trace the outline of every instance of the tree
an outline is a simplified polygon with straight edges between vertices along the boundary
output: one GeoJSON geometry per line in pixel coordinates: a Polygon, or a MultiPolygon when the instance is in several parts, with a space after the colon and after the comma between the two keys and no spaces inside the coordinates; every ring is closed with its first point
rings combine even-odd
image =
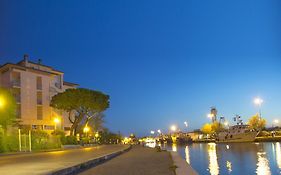
{"type": "Polygon", "coordinates": [[[88,121],[88,126],[91,127],[92,130],[95,131],[103,130],[104,129],[103,127],[104,119],[104,115],[103,113],[99,113],[94,117],[90,118],[88,121]]]}
{"type": "Polygon", "coordinates": [[[13,124],[14,120],[15,122],[16,116],[16,102],[13,96],[8,89],[0,88],[0,124],[4,131],[6,131],[8,126],[12,124],[13,124]]]}
{"type": "Polygon", "coordinates": [[[79,89],[68,89],[64,92],[56,95],[52,98],[51,102],[51,106],[57,109],[62,110],[67,112],[69,120],[72,124],[70,131],[71,135],[76,135],[78,126],[81,124],[87,125],[90,119],[91,120],[98,116],[109,107],[109,96],[102,93],[102,92],[81,88],[77,88],[79,89]]]}
{"type": "Polygon", "coordinates": [[[205,134],[211,134],[212,132],[212,125],[208,123],[206,123],[206,125],[205,123],[201,129],[201,131],[205,134]]]}
{"type": "Polygon", "coordinates": [[[213,122],[211,126],[212,130],[212,132],[218,133],[219,132],[225,129],[223,124],[220,123],[216,121],[214,122],[213,122]]]}
{"type": "Polygon", "coordinates": [[[262,130],[264,127],[265,129],[266,121],[265,119],[261,119],[259,115],[257,114],[253,116],[249,119],[248,123],[251,129],[258,130],[262,130]]]}

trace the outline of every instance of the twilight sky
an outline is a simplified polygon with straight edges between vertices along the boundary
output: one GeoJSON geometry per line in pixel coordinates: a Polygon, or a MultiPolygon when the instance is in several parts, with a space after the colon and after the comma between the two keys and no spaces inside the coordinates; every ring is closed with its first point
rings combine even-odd
{"type": "Polygon", "coordinates": [[[209,121],[206,116],[211,106],[216,106],[220,115],[225,116],[230,122],[235,113],[244,116],[244,121],[259,110],[252,103],[254,97],[259,96],[265,100],[261,110],[270,125],[273,119],[281,118],[281,0],[214,0],[210,1],[206,0],[145,0],[141,1],[127,0],[90,0],[86,1],[60,0],[17,0],[0,0],[0,64],[19,61],[25,53],[29,54],[31,60],[35,61],[39,58],[43,59],[43,63],[65,72],[65,80],[79,84],[83,87],[103,91],[111,96],[111,107],[106,113],[106,126],[113,131],[120,131],[124,134],[135,133],[139,135],[149,134],[150,130],[167,130],[171,124],[176,124],[183,129],[185,120],[189,122],[189,130],[199,128],[204,123],[209,121]]]}

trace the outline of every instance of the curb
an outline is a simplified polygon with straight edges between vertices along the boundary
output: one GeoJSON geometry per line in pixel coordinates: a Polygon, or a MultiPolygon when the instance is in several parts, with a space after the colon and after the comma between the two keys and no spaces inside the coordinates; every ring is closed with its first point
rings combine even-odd
{"type": "Polygon", "coordinates": [[[84,170],[94,167],[103,163],[125,152],[129,151],[132,147],[133,146],[129,146],[129,147],[124,149],[120,151],[113,152],[113,153],[96,158],[82,163],[76,165],[71,167],[69,167],[62,169],[49,173],[46,174],[49,175],[69,175],[76,174],[83,171],[84,170]]]}
{"type": "Polygon", "coordinates": [[[176,171],[175,169],[176,175],[187,175],[185,174],[194,175],[198,175],[198,173],[183,159],[182,159],[180,155],[176,152],[169,151],[173,160],[174,164],[175,165],[177,166],[176,171]]]}
{"type": "MultiPolygon", "coordinates": [[[[23,152],[25,151],[21,152],[12,152],[4,153],[0,153],[0,157],[8,156],[19,155],[33,154],[42,153],[57,151],[72,150],[77,149],[81,149],[90,147],[92,146],[87,146],[75,145],[75,146],[67,148],[62,148],[64,147],[60,148],[52,149],[41,150],[37,150],[29,152],[30,151],[23,152]]],[[[95,147],[94,145],[93,147],[95,147]]]]}

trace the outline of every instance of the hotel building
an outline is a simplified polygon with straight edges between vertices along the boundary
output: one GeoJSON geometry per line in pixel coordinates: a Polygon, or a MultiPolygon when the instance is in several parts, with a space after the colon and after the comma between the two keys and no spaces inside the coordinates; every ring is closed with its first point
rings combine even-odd
{"type": "Polygon", "coordinates": [[[60,111],[57,111],[50,106],[51,98],[58,93],[64,92],[66,89],[73,88],[77,88],[77,84],[66,82],[64,80],[64,73],[53,68],[42,64],[40,59],[37,63],[29,61],[27,55],[24,55],[24,59],[16,64],[8,63],[0,66],[0,87],[8,88],[14,96],[17,103],[17,118],[19,122],[20,120],[20,125],[34,129],[42,129],[47,131],[51,131],[55,129],[55,128],[64,130],[65,132],[69,131],[71,125],[66,114],[60,111]],[[59,117],[59,122],[55,124],[54,119],[59,117]]]}

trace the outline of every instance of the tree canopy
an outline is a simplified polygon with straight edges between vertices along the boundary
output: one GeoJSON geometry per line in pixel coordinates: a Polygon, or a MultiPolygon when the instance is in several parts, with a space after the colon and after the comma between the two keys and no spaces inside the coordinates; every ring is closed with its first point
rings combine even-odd
{"type": "Polygon", "coordinates": [[[207,123],[203,125],[201,129],[201,131],[205,134],[211,134],[212,132],[212,125],[208,123],[207,123]]]}
{"type": "Polygon", "coordinates": [[[223,125],[220,123],[216,121],[210,124],[208,123],[204,124],[202,128],[201,129],[202,132],[206,134],[218,133],[219,132],[225,129],[223,125]]]}
{"type": "Polygon", "coordinates": [[[9,125],[13,124],[16,118],[16,102],[13,96],[8,89],[0,88],[0,124],[3,129],[6,130],[9,125]]]}
{"type": "Polygon", "coordinates": [[[265,129],[266,121],[267,120],[260,118],[261,117],[257,114],[253,116],[249,119],[248,123],[250,128],[256,130],[262,130],[264,127],[265,129]]]}
{"type": "Polygon", "coordinates": [[[94,119],[94,118],[99,116],[99,114],[106,110],[109,106],[109,96],[101,92],[82,88],[77,88],[79,89],[68,89],[65,91],[54,96],[51,101],[51,106],[57,109],[62,110],[68,112],[69,116],[69,119],[72,124],[71,131],[71,135],[76,134],[78,126],[81,124],[88,124],[89,121],[94,119]]]}

